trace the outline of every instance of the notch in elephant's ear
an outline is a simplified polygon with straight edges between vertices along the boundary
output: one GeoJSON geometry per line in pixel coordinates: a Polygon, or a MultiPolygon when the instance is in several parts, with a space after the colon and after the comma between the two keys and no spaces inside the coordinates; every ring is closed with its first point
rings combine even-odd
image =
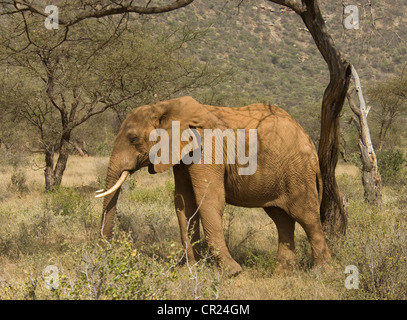
{"type": "Polygon", "coordinates": [[[152,164],[149,168],[149,173],[160,173],[181,162],[187,164],[199,162],[201,157],[201,136],[196,128],[207,128],[211,117],[206,108],[190,97],[186,97],[162,102],[154,106],[154,126],[156,129],[152,136],[150,133],[150,139],[155,143],[150,150],[150,160],[152,164]]]}

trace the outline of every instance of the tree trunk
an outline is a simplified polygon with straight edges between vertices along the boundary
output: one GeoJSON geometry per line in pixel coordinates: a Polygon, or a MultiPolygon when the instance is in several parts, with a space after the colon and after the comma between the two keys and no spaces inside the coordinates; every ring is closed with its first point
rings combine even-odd
{"type": "Polygon", "coordinates": [[[362,171],[362,181],[364,188],[365,198],[369,203],[382,207],[382,199],[381,188],[382,190],[381,178],[378,167],[377,159],[370,136],[370,131],[368,125],[367,118],[369,110],[366,106],[362,91],[360,80],[356,70],[352,65],[352,74],[355,81],[355,88],[359,98],[360,107],[357,108],[353,100],[351,93],[353,89],[348,92],[347,96],[350,108],[356,115],[358,120],[354,119],[354,122],[359,132],[359,148],[361,153],[362,171]]]}
{"type": "Polygon", "coordinates": [[[330,81],[326,89],[323,97],[321,113],[321,122],[320,141],[318,151],[320,166],[324,187],[321,208],[321,220],[327,233],[340,234],[345,234],[347,225],[347,217],[346,208],[335,179],[335,170],[339,156],[340,146],[340,115],[349,85],[351,73],[351,64],[342,58],[331,37],[326,30],[326,26],[316,0],[305,0],[306,6],[306,10],[302,11],[300,14],[324,59],[327,62],[330,75],[330,81]]]}
{"type": "Polygon", "coordinates": [[[45,155],[45,160],[46,164],[45,171],[45,186],[47,191],[52,191],[61,185],[63,175],[65,170],[69,155],[69,151],[68,146],[70,137],[70,133],[68,133],[63,135],[60,142],[58,159],[54,169],[54,150],[46,150],[45,155]]]}
{"type": "Polygon", "coordinates": [[[380,129],[379,136],[379,144],[378,151],[382,151],[382,150],[384,146],[383,130],[383,126],[382,124],[380,129]]]}
{"type": "Polygon", "coordinates": [[[47,191],[52,190],[54,185],[55,178],[54,177],[54,151],[52,150],[46,150],[45,153],[45,168],[44,172],[45,180],[45,186],[47,191]]]}

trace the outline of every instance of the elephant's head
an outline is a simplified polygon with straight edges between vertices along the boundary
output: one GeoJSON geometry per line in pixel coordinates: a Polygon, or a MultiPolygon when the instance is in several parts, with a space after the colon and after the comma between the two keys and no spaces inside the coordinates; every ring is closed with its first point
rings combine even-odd
{"type": "MultiPolygon", "coordinates": [[[[217,118],[204,107],[191,97],[185,97],[161,102],[154,105],[147,105],[136,108],[130,113],[122,124],[115,141],[113,151],[110,158],[106,181],[106,191],[102,190],[96,197],[104,197],[101,234],[106,240],[112,237],[113,224],[117,202],[121,186],[129,174],[134,172],[143,167],[148,167],[150,173],[159,173],[168,169],[179,162],[180,155],[172,155],[172,138],[173,122],[179,122],[180,133],[189,128],[205,128],[216,127],[217,118]],[[157,142],[151,139],[151,135],[159,129],[163,129],[168,133],[169,143],[169,163],[157,163],[151,160],[150,151],[157,142]]],[[[182,145],[190,143],[180,141],[180,148],[182,151],[182,145]]]]}

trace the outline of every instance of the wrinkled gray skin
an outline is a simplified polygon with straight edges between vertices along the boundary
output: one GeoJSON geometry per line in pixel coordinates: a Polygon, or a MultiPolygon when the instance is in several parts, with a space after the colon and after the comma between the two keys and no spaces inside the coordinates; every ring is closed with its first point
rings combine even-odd
{"type": "MultiPolygon", "coordinates": [[[[115,142],[108,169],[106,184],[107,188],[112,187],[125,169],[131,173],[147,165],[150,173],[160,173],[172,167],[175,180],[175,190],[174,201],[180,227],[182,244],[187,247],[187,254],[190,264],[200,259],[199,230],[201,222],[206,240],[212,253],[230,275],[238,274],[242,270],[240,265],[232,258],[226,245],[222,225],[222,219],[225,203],[246,207],[262,207],[275,223],[278,231],[278,245],[277,272],[291,267],[295,258],[294,247],[294,226],[297,221],[305,230],[313,251],[314,264],[321,264],[330,260],[330,253],[326,243],[320,220],[320,205],[322,189],[317,153],[314,145],[308,136],[296,121],[283,110],[275,106],[264,104],[256,104],[241,108],[215,107],[201,104],[189,96],[149,105],[142,106],[133,110],[123,122],[115,142]],[[180,121],[181,132],[188,128],[195,128],[203,135],[203,129],[257,129],[257,169],[253,175],[238,175],[238,164],[226,164],[226,159],[220,164],[152,164],[149,159],[149,149],[158,142],[149,141],[149,134],[153,129],[162,128],[167,130],[171,140],[171,125],[174,120],[180,121]]],[[[105,239],[111,239],[119,190],[104,198],[101,235],[105,239]]]]}

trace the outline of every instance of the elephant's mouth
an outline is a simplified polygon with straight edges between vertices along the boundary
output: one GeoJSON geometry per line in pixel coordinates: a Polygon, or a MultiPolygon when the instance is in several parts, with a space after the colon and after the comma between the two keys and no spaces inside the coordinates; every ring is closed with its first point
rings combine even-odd
{"type": "Polygon", "coordinates": [[[140,153],[137,158],[135,165],[131,168],[126,168],[126,169],[122,171],[122,173],[120,177],[117,181],[111,188],[107,190],[103,189],[96,191],[97,195],[96,193],[95,198],[104,197],[113,193],[117,191],[121,186],[124,182],[128,176],[134,173],[141,168],[147,165],[148,165],[149,171],[151,174],[150,167],[154,174],[155,173],[154,168],[152,164],[148,164],[145,160],[143,161],[144,156],[145,154],[144,153],[140,153]]]}
{"type": "Polygon", "coordinates": [[[133,168],[135,169],[123,170],[129,172],[130,176],[131,175],[137,171],[138,170],[140,169],[138,168],[133,168]]]}
{"type": "Polygon", "coordinates": [[[149,165],[148,166],[148,172],[151,174],[155,174],[158,172],[155,171],[154,166],[155,165],[151,164],[149,165]]]}

